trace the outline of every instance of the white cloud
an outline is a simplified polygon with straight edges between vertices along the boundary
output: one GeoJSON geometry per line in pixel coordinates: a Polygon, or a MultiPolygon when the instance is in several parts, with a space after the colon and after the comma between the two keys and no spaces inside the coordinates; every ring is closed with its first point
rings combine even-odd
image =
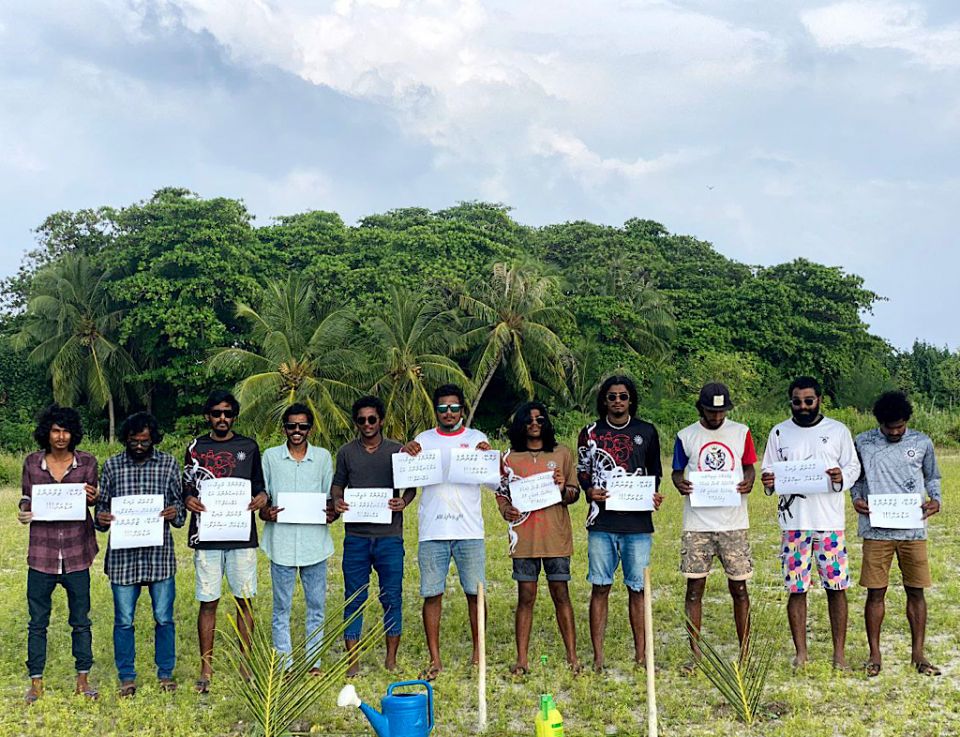
{"type": "Polygon", "coordinates": [[[937,27],[929,27],[925,10],[920,4],[888,1],[872,2],[865,0],[848,0],[801,13],[801,20],[820,46],[829,49],[840,49],[858,46],[870,49],[892,49],[906,52],[925,65],[937,69],[960,66],[960,24],[955,23],[937,27]]]}

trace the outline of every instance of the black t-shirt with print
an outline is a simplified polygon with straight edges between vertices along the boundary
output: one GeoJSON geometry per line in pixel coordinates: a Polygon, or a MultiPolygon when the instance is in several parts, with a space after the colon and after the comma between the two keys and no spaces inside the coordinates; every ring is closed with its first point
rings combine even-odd
{"type": "MultiPolygon", "coordinates": [[[[236,433],[229,440],[217,441],[209,435],[199,436],[187,447],[184,464],[184,497],[198,495],[197,482],[205,478],[242,478],[251,480],[251,499],[266,490],[262,468],[260,449],[253,439],[236,433]]],[[[246,541],[202,542],[198,541],[197,514],[191,513],[188,537],[188,546],[195,549],[233,549],[258,547],[257,527],[255,513],[251,511],[251,527],[250,538],[246,541]]]]}
{"type": "MultiPolygon", "coordinates": [[[[605,419],[601,419],[582,429],[578,441],[578,479],[582,488],[586,490],[592,487],[603,488],[606,477],[610,470],[619,466],[627,472],[657,477],[657,486],[662,475],[659,438],[655,425],[633,417],[625,428],[613,428],[605,419]]],[[[588,530],[618,533],[650,533],[654,531],[651,512],[638,512],[606,511],[604,502],[597,502],[599,512],[588,530]]]]}

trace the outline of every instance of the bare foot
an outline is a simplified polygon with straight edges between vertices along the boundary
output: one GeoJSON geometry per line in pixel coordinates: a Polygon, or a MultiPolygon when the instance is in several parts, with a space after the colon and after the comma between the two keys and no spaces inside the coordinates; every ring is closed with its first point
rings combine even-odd
{"type": "Polygon", "coordinates": [[[594,672],[598,673],[602,673],[604,669],[604,662],[602,657],[598,659],[596,658],[594,659],[593,668],[594,672]]]}
{"type": "Polygon", "coordinates": [[[834,670],[843,672],[847,672],[851,670],[850,666],[847,663],[843,657],[838,658],[834,658],[832,663],[834,670]]]}
{"type": "Polygon", "coordinates": [[[471,665],[475,666],[479,665],[479,654],[477,650],[474,650],[471,659],[471,665]]]}
{"type": "Polygon", "coordinates": [[[384,662],[384,669],[391,673],[395,673],[399,671],[399,667],[398,666],[395,658],[386,658],[384,662]]]}
{"type": "Polygon", "coordinates": [[[796,655],[791,659],[791,664],[794,669],[801,669],[805,667],[808,661],[808,657],[805,655],[796,655]]]}
{"type": "Polygon", "coordinates": [[[583,672],[583,666],[578,659],[573,659],[567,661],[570,668],[574,676],[580,676],[583,672]]]}
{"type": "Polygon", "coordinates": [[[529,672],[529,667],[528,663],[522,663],[518,662],[512,666],[509,672],[512,675],[520,677],[527,675],[529,672]]]}
{"type": "Polygon", "coordinates": [[[357,660],[353,660],[345,674],[347,678],[353,678],[359,675],[360,671],[360,665],[357,660]]]}
{"type": "Polygon", "coordinates": [[[442,665],[438,663],[432,663],[420,673],[419,678],[428,682],[433,681],[437,678],[442,671],[442,665]]]}

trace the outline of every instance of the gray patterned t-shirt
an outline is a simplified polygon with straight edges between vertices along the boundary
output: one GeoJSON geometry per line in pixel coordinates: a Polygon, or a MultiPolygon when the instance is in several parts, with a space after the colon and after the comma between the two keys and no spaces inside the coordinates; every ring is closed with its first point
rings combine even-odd
{"type": "MultiPolygon", "coordinates": [[[[851,489],[851,500],[866,499],[872,495],[901,493],[918,493],[938,502],[941,500],[940,475],[931,439],[923,433],[908,428],[899,442],[889,442],[878,428],[862,433],[855,438],[855,446],[861,461],[862,470],[860,477],[851,489]]],[[[866,539],[889,540],[921,540],[927,537],[926,525],[915,529],[872,528],[869,515],[859,514],[858,531],[859,536],[866,539]]]]}

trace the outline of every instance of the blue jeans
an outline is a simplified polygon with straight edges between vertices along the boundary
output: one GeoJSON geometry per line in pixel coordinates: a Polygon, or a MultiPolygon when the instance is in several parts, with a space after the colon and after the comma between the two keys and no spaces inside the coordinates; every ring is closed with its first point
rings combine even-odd
{"type": "Polygon", "coordinates": [[[120,681],[134,681],[136,677],[135,665],[136,655],[134,621],[137,603],[143,585],[149,589],[155,623],[155,660],[158,679],[171,679],[176,661],[176,645],[174,617],[175,577],[171,576],[160,581],[133,585],[112,585],[115,611],[115,618],[113,635],[115,661],[120,681]]]}
{"type": "MultiPolygon", "coordinates": [[[[300,567],[279,565],[271,561],[271,572],[273,599],[272,630],[273,647],[279,652],[285,655],[289,666],[292,661],[292,646],[290,628],[290,615],[298,570],[306,602],[306,647],[308,651],[318,645],[322,641],[325,616],[326,584],[327,576],[327,559],[314,564],[300,567]]],[[[319,667],[319,659],[314,665],[319,667]]]]}
{"type": "Polygon", "coordinates": [[[615,533],[599,531],[588,531],[588,563],[589,569],[587,580],[594,585],[612,585],[618,564],[622,562],[624,583],[630,589],[636,591],[644,591],[644,569],[649,565],[652,540],[652,533],[615,533]]]}
{"type": "MultiPolygon", "coordinates": [[[[371,569],[376,570],[379,581],[379,600],[383,608],[384,627],[388,636],[399,636],[402,631],[402,583],[405,550],[402,537],[368,538],[347,534],[344,538],[342,565],[344,579],[345,599],[349,600],[355,593],[360,592],[347,606],[344,612],[345,621],[356,612],[367,599],[368,593],[365,587],[369,584],[371,569]]],[[[344,639],[354,641],[359,640],[362,630],[362,616],[358,616],[350,624],[344,633],[344,639]]]]}
{"type": "Polygon", "coordinates": [[[418,557],[421,578],[420,589],[421,598],[430,598],[444,593],[446,580],[452,558],[456,564],[463,593],[473,596],[478,593],[478,583],[485,583],[485,541],[481,539],[468,539],[466,540],[427,540],[419,542],[418,557]]]}

